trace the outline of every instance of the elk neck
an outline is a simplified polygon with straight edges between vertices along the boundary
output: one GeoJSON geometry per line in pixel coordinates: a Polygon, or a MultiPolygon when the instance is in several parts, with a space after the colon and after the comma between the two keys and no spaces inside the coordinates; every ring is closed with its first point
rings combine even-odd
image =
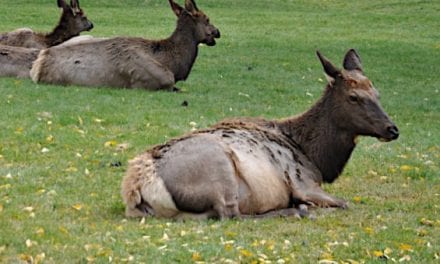
{"type": "Polygon", "coordinates": [[[278,125],[282,133],[293,140],[300,145],[305,154],[317,167],[320,171],[324,182],[331,183],[341,174],[345,165],[349,159],[354,148],[356,135],[350,131],[344,130],[337,126],[337,121],[332,117],[332,113],[337,106],[333,103],[330,95],[331,89],[327,88],[324,94],[318,102],[309,110],[298,116],[278,121],[278,125]]]}
{"type": "Polygon", "coordinates": [[[178,20],[176,29],[171,36],[167,39],[165,41],[169,47],[167,48],[171,53],[172,59],[170,59],[170,63],[169,68],[173,72],[175,77],[175,81],[186,80],[189,74],[197,56],[198,52],[198,42],[195,36],[195,25],[191,18],[187,17],[180,17],[178,20]]]}
{"type": "Polygon", "coordinates": [[[53,31],[44,35],[45,42],[48,48],[49,47],[54,46],[62,43],[68,40],[73,37],[80,35],[78,34],[72,34],[69,30],[67,26],[62,22],[64,21],[60,21],[58,25],[53,29],[53,31]]]}

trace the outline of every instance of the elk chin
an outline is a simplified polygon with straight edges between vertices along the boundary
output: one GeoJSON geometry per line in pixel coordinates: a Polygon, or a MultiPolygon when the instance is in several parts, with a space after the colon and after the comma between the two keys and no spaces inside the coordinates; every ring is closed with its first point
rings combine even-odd
{"type": "Polygon", "coordinates": [[[207,38],[201,43],[207,44],[205,45],[209,46],[215,46],[216,44],[215,38],[211,37],[207,38]]]}
{"type": "Polygon", "coordinates": [[[393,140],[394,139],[388,138],[378,137],[378,140],[381,142],[389,142],[393,140]]]}

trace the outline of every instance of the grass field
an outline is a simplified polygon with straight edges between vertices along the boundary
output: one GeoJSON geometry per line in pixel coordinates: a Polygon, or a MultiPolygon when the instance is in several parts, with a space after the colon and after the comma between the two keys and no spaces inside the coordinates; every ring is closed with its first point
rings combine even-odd
{"type": "MultiPolygon", "coordinates": [[[[26,79],[2,78],[0,84],[0,263],[125,263],[193,263],[381,263],[385,261],[416,263],[440,263],[440,19],[440,3],[436,1],[399,1],[269,0],[251,1],[237,0],[199,1],[197,5],[207,13],[223,35],[215,47],[202,46],[188,81],[178,83],[182,93],[57,86],[35,84],[26,79]],[[316,219],[279,218],[260,220],[237,220],[182,223],[155,219],[125,219],[119,186],[129,160],[150,146],[197,128],[203,128],[227,117],[254,116],[281,118],[302,112],[318,99],[325,85],[323,72],[315,53],[316,48],[338,65],[348,48],[356,48],[361,56],[366,74],[380,91],[382,104],[400,129],[401,137],[392,143],[381,143],[371,138],[362,138],[342,175],[334,184],[325,186],[326,191],[350,201],[349,210],[316,211],[316,219]],[[180,106],[184,100],[190,104],[186,107],[180,106]]],[[[81,0],[81,5],[95,25],[92,36],[141,36],[151,38],[164,38],[173,32],[176,19],[165,0],[125,1],[81,0]]],[[[0,33],[27,26],[37,31],[50,31],[57,21],[59,13],[54,0],[0,0],[0,33]]]]}

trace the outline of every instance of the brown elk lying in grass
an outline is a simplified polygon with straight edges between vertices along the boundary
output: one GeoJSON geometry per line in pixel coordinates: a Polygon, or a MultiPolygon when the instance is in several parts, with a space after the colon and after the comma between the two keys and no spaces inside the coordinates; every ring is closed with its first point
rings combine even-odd
{"type": "Polygon", "coordinates": [[[71,38],[79,35],[83,31],[93,29],[93,24],[87,19],[79,5],[79,0],[71,0],[70,5],[66,4],[64,0],[57,0],[58,6],[63,9],[62,14],[58,24],[53,30],[52,32],[46,34],[42,33],[37,33],[28,28],[18,29],[12,32],[0,34],[0,44],[4,45],[30,48],[43,49],[60,44],[71,38]]]}
{"type": "Polygon", "coordinates": [[[128,88],[165,89],[173,88],[177,81],[186,79],[189,74],[198,52],[198,44],[204,43],[211,47],[216,44],[215,39],[220,37],[220,31],[210,23],[208,17],[198,8],[193,0],[186,0],[184,9],[172,0],[168,0],[172,9],[178,18],[176,30],[169,38],[161,40],[149,40],[141,38],[134,38],[122,37],[100,40],[92,40],[65,47],[53,47],[42,51],[33,66],[31,76],[34,81],[55,84],[68,85],[101,86],[128,88]]]}
{"type": "Polygon", "coordinates": [[[128,169],[121,185],[127,216],[152,216],[179,219],[191,219],[280,216],[305,213],[301,210],[308,206],[327,207],[346,207],[346,201],[331,196],[321,189],[322,182],[331,183],[340,175],[354,148],[356,136],[371,136],[386,141],[398,139],[399,131],[379,104],[377,91],[362,71],[359,55],[353,50],[349,50],[345,57],[342,70],[337,68],[318,52],[318,56],[330,80],[322,97],[311,109],[298,116],[280,120],[248,119],[239,119],[222,122],[208,129],[197,131],[153,148],[130,161],[128,169]]]}
{"type": "Polygon", "coordinates": [[[32,66],[33,61],[35,61],[40,51],[39,49],[8,46],[4,45],[0,45],[0,77],[7,77],[30,78],[30,70],[32,66]]]}
{"type": "Polygon", "coordinates": [[[47,34],[36,33],[29,29],[19,29],[9,33],[0,34],[0,77],[20,77],[18,78],[30,77],[30,70],[34,61],[36,60],[41,49],[61,44],[78,35],[83,31],[93,29],[93,24],[87,18],[80,7],[78,0],[71,0],[70,5],[66,4],[63,0],[58,0],[58,6],[63,9],[62,15],[58,24],[52,32],[47,34]]]}

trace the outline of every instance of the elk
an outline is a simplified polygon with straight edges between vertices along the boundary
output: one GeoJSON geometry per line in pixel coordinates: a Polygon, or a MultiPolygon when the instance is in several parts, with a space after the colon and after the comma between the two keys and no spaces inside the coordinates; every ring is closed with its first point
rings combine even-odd
{"type": "Polygon", "coordinates": [[[207,129],[199,130],[154,147],[130,161],[121,185],[121,194],[126,207],[126,216],[133,217],[154,216],[163,218],[182,219],[203,219],[212,218],[225,219],[233,217],[255,217],[304,215],[309,207],[330,207],[345,208],[348,204],[343,200],[332,196],[323,191],[321,187],[322,183],[332,183],[341,173],[356,145],[356,136],[372,136],[384,141],[396,140],[399,135],[398,129],[383,110],[379,102],[377,90],[364,74],[359,56],[353,48],[345,54],[342,70],[338,68],[318,51],[317,53],[329,81],[321,98],[307,111],[297,116],[276,120],[270,120],[254,118],[240,118],[223,121],[207,129]]]}
{"type": "Polygon", "coordinates": [[[54,28],[52,32],[46,34],[42,33],[37,33],[28,28],[22,28],[11,32],[0,34],[0,44],[4,45],[28,48],[42,49],[61,44],[73,37],[78,36],[81,32],[86,30],[88,31],[93,28],[93,23],[87,19],[79,4],[79,0],[71,0],[69,5],[63,0],[57,0],[58,7],[63,9],[58,25],[54,28]]]}
{"type": "Polygon", "coordinates": [[[30,78],[30,71],[33,62],[37,57],[40,51],[39,49],[8,46],[4,45],[0,45],[0,77],[7,77],[30,78]]]}
{"type": "MultiPolygon", "coordinates": [[[[9,77],[26,78],[30,78],[30,72],[33,63],[37,58],[40,51],[39,49],[18,47],[3,45],[0,44],[0,77],[9,77]]],[[[73,45],[77,43],[82,42],[90,41],[104,38],[95,38],[89,35],[84,35],[80,36],[74,37],[58,45],[63,46],[73,45]]]]}
{"type": "Polygon", "coordinates": [[[65,85],[102,86],[126,88],[143,88],[153,90],[174,88],[175,82],[187,79],[198,53],[198,45],[202,43],[213,47],[216,43],[215,39],[220,37],[220,31],[209,22],[209,18],[198,8],[193,0],[186,0],[184,8],[173,1],[169,0],[170,5],[178,19],[176,28],[170,37],[162,40],[151,40],[140,38],[119,37],[101,40],[91,40],[80,43],[63,47],[53,47],[41,51],[31,70],[31,78],[36,82],[65,85]]]}

